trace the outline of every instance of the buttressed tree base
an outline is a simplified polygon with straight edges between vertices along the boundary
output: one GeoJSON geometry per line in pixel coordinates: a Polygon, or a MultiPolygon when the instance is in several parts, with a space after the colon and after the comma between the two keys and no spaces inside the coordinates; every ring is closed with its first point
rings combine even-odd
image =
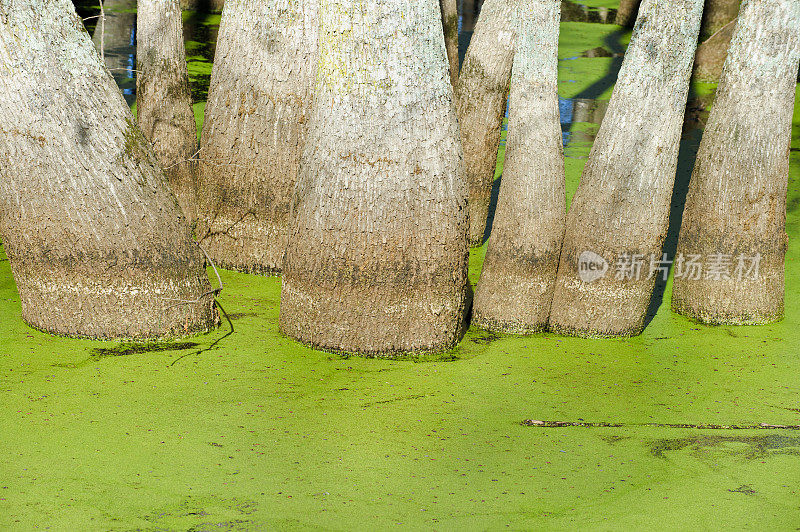
{"type": "Polygon", "coordinates": [[[20,295],[23,319],[36,328],[62,335],[113,338],[118,337],[142,339],[184,335],[208,330],[218,324],[213,295],[204,266],[204,257],[191,238],[189,227],[147,142],[133,122],[133,118],[112,77],[108,73],[69,0],[30,0],[24,3],[2,0],[0,16],[0,159],[0,229],[20,295]]]}
{"type": "Polygon", "coordinates": [[[743,4],[714,104],[700,147],[691,181],[679,239],[678,253],[686,258],[698,257],[705,268],[675,276],[672,302],[673,310],[703,322],[715,324],[761,324],[781,320],[784,310],[784,262],[787,245],[786,226],[786,203],[789,169],[789,150],[800,49],[800,4],[795,0],[746,0],[743,4]]]}
{"type": "Polygon", "coordinates": [[[374,1],[373,9],[363,10],[359,0],[326,1],[320,15],[320,61],[315,104],[292,209],[294,214],[282,279],[280,326],[285,334],[318,348],[383,356],[419,351],[442,351],[456,344],[464,328],[467,285],[466,194],[453,98],[437,0],[414,2],[374,1]]]}

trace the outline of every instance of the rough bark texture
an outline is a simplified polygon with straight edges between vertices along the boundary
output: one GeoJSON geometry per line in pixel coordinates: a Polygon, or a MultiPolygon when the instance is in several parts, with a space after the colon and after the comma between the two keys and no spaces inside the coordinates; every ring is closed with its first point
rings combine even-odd
{"type": "Polygon", "coordinates": [[[740,0],[706,0],[700,34],[700,42],[704,42],[737,17],[740,6],[740,0]]]}
{"type": "Polygon", "coordinates": [[[58,334],[107,338],[116,337],[151,338],[205,331],[216,324],[217,318],[201,251],[197,248],[164,175],[115,84],[101,62],[69,0],[31,0],[24,2],[0,0],[0,214],[0,229],[20,294],[23,318],[34,327],[58,334]]]}
{"type": "Polygon", "coordinates": [[[321,8],[320,60],[315,105],[293,204],[294,217],[285,262],[280,314],[280,327],[285,334],[318,348],[385,356],[424,350],[443,350],[455,345],[463,329],[467,288],[466,187],[462,179],[462,159],[437,0],[405,2],[374,0],[368,10],[362,10],[360,0],[327,0],[321,8]]]}
{"type": "Polygon", "coordinates": [[[445,41],[449,63],[449,68],[451,84],[455,87],[457,83],[459,72],[458,39],[458,19],[457,0],[440,0],[440,4],[442,15],[442,21],[445,41]]]}
{"type": "Polygon", "coordinates": [[[513,60],[513,29],[511,23],[512,10],[508,0],[487,0],[484,4],[465,58],[455,91],[466,172],[466,179],[469,189],[469,218],[470,222],[469,239],[472,246],[483,243],[500,138],[502,121],[505,113],[513,60]]]}
{"type": "Polygon", "coordinates": [[[214,260],[223,267],[254,273],[280,273],[286,244],[289,206],[295,183],[313,96],[312,89],[316,66],[316,0],[229,0],[222,18],[202,134],[199,193],[200,206],[198,234],[214,260]]]}
{"type": "MultiPolygon", "coordinates": [[[[686,275],[675,278],[672,302],[675,311],[704,322],[724,324],[757,324],[782,319],[784,304],[784,263],[787,241],[785,229],[787,182],[789,170],[789,148],[800,47],[800,4],[795,0],[745,0],[711,114],[701,143],[688,194],[677,251],[685,256],[700,255],[707,266],[714,256],[724,256],[731,261],[728,274],[719,276],[708,268],[697,279],[686,275]],[[758,271],[740,277],[736,270],[742,255],[746,258],[761,256],[758,271]]],[[[744,266],[751,267],[754,261],[748,260],[744,266]]]]}
{"type": "Polygon", "coordinates": [[[689,81],[703,7],[703,0],[643,0],[634,31],[610,104],[570,208],[551,317],[551,328],[559,332],[584,336],[637,335],[643,328],[655,278],[649,276],[649,258],[660,258],[666,232],[689,81]],[[590,251],[605,260],[609,268],[604,277],[597,278],[580,273],[579,259],[590,251]],[[628,262],[641,265],[638,279],[635,270],[626,268],[628,262]]]}
{"type": "Polygon", "coordinates": [[[633,27],[636,21],[638,11],[641,0],[620,0],[615,23],[627,27],[633,27]]]}
{"type": "Polygon", "coordinates": [[[693,76],[699,81],[710,82],[717,82],[720,78],[730,45],[732,39],[736,28],[736,19],[734,19],[718,31],[703,43],[698,46],[695,59],[693,76]]]}
{"type": "Polygon", "coordinates": [[[508,136],[503,177],[490,240],[473,307],[473,324],[486,329],[523,334],[541,331],[546,327],[550,311],[564,232],[566,207],[564,166],[557,86],[558,41],[560,12],[558,0],[525,0],[514,10],[517,27],[517,42],[511,84],[508,136]]]}
{"type": "Polygon", "coordinates": [[[152,145],[156,156],[167,174],[172,189],[188,221],[192,223],[195,219],[197,195],[197,136],[187,69],[179,0],[138,0],[137,10],[137,122],[145,137],[152,145]]]}

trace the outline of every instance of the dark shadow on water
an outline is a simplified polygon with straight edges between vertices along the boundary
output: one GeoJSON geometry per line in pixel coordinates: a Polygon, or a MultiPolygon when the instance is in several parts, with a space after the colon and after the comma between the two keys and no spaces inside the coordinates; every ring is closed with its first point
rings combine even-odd
{"type": "MultiPolygon", "coordinates": [[[[703,123],[694,116],[693,109],[687,109],[681,137],[676,175],[670,207],[669,225],[661,253],[666,255],[668,260],[674,260],[676,254],[683,213],[689,188],[690,181],[703,133],[703,123]]],[[[645,328],[651,323],[663,302],[664,295],[667,282],[662,276],[657,276],[655,286],[649,303],[645,320],[645,328]]],[[[689,103],[695,100],[690,92],[689,103]]]]}
{"type": "Polygon", "coordinates": [[[499,195],[502,179],[502,174],[493,181],[489,207],[485,229],[482,242],[482,245],[487,242],[491,234],[493,226],[493,222],[495,217],[499,195]]]}

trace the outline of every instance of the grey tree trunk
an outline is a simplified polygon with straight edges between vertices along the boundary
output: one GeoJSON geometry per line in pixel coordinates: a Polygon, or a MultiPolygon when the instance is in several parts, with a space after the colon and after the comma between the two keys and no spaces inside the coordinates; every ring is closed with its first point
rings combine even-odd
{"type": "Polygon", "coordinates": [[[457,83],[459,72],[458,37],[458,19],[457,0],[440,0],[440,4],[442,15],[442,21],[445,41],[449,63],[449,69],[451,84],[455,87],[457,83]]]}
{"type": "Polygon", "coordinates": [[[495,171],[503,117],[505,113],[514,53],[514,39],[511,21],[512,11],[509,0],[485,0],[474,33],[467,52],[455,91],[458,117],[466,171],[466,179],[469,189],[469,240],[471,245],[479,245],[483,242],[495,171]]]}
{"type": "Polygon", "coordinates": [[[139,72],[137,79],[137,122],[146,139],[152,144],[156,156],[166,173],[173,191],[188,221],[193,223],[196,213],[197,191],[197,136],[187,69],[179,0],[139,0],[137,8],[137,64],[139,72]]]}
{"type": "Polygon", "coordinates": [[[782,319],[784,309],[784,263],[787,241],[785,230],[787,185],[789,170],[789,149],[800,48],[800,4],[795,0],[744,0],[714,105],[701,143],[688,194],[678,246],[679,257],[699,256],[703,267],[701,272],[675,272],[672,310],[703,322],[717,324],[762,324],[782,319]]]}
{"type": "Polygon", "coordinates": [[[620,1],[615,22],[616,24],[628,27],[633,27],[636,21],[638,11],[641,0],[620,0],[620,1]]]}
{"type": "Polygon", "coordinates": [[[524,0],[515,9],[515,22],[517,26],[517,44],[512,75],[506,160],[497,208],[473,308],[473,325],[486,329],[521,334],[543,331],[548,321],[564,234],[566,211],[565,178],[558,98],[557,76],[560,0],[524,0]]]}
{"type": "Polygon", "coordinates": [[[217,317],[201,251],[193,244],[188,227],[164,175],[109,73],[104,67],[69,0],[31,0],[24,2],[0,0],[0,229],[20,294],[23,318],[34,327],[57,334],[103,338],[153,338],[205,331],[216,325],[217,317]]]}
{"type": "Polygon", "coordinates": [[[321,9],[320,59],[315,105],[293,204],[294,215],[284,269],[280,316],[282,332],[316,348],[385,356],[408,352],[448,349],[458,341],[464,325],[467,287],[466,188],[462,178],[462,159],[437,0],[407,2],[373,0],[365,11],[360,0],[327,0],[321,9]]]}
{"type": "Polygon", "coordinates": [[[313,96],[312,88],[316,69],[316,0],[229,0],[222,18],[202,134],[199,191],[199,234],[213,259],[224,267],[252,273],[280,273],[286,244],[289,206],[295,183],[313,96]]]}
{"type": "Polygon", "coordinates": [[[650,275],[650,259],[659,260],[667,227],[689,81],[703,7],[703,0],[643,0],[634,30],[610,104],[568,213],[565,241],[561,256],[550,324],[554,331],[581,336],[614,336],[635,335],[642,331],[656,277],[650,275]],[[589,264],[596,264],[599,270],[590,270],[589,264]]]}

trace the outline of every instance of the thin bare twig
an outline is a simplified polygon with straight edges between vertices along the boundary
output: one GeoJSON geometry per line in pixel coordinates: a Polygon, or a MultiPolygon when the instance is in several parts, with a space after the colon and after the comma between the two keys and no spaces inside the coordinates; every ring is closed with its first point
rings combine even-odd
{"type": "Polygon", "coordinates": [[[99,19],[100,17],[100,52],[101,60],[105,65],[104,56],[104,39],[105,19],[104,4],[104,0],[99,0],[100,12],[99,19]]]}

